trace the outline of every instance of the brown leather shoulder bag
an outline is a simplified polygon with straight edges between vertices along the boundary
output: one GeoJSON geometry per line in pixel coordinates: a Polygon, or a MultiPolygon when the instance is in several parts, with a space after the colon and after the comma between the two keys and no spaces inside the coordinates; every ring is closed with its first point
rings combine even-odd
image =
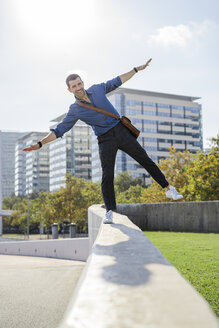
{"type": "Polygon", "coordinates": [[[138,138],[139,134],[140,136],[140,131],[131,123],[130,119],[125,116],[122,116],[121,118],[117,115],[109,112],[107,111],[91,105],[82,103],[83,102],[76,101],[77,104],[83,107],[88,108],[95,111],[99,112],[112,117],[118,120],[120,119],[121,123],[128,128],[135,138],[138,138]]]}

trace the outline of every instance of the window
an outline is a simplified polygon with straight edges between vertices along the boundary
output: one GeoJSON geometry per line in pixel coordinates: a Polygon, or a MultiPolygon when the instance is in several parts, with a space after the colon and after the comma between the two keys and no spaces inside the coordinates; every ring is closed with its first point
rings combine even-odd
{"type": "Polygon", "coordinates": [[[154,120],[144,120],[143,122],[146,124],[156,124],[156,121],[154,120]]]}
{"type": "Polygon", "coordinates": [[[171,105],[165,104],[157,104],[157,107],[160,108],[168,108],[169,110],[170,106],[171,105]]]}
{"type": "Polygon", "coordinates": [[[133,118],[132,121],[133,124],[140,123],[142,123],[142,119],[137,119],[133,118]]]}
{"type": "Polygon", "coordinates": [[[187,111],[190,111],[192,113],[199,113],[200,111],[200,109],[198,108],[189,107],[185,107],[186,112],[187,111]]]}
{"type": "Polygon", "coordinates": [[[172,105],[172,109],[181,110],[183,110],[183,106],[172,105]]]}
{"type": "MultiPolygon", "coordinates": [[[[185,135],[185,134],[184,132],[177,131],[173,131],[172,134],[175,135],[185,135]]],[[[187,135],[188,135],[190,134],[186,134],[187,135]]]]}
{"type": "Polygon", "coordinates": [[[132,100],[126,100],[126,105],[128,106],[132,106],[141,105],[141,102],[140,101],[132,100]]]}
{"type": "Polygon", "coordinates": [[[141,110],[131,109],[126,109],[126,114],[129,115],[134,115],[141,114],[141,110]]]}
{"type": "Polygon", "coordinates": [[[144,127],[143,132],[156,133],[157,131],[157,129],[155,128],[145,128],[144,127]]]}
{"type": "Polygon", "coordinates": [[[159,125],[171,126],[171,122],[167,122],[163,121],[165,122],[159,121],[158,120],[159,125]]]}
{"type": "Polygon", "coordinates": [[[147,151],[157,151],[157,147],[147,146],[145,147],[147,151]]]}
{"type": "Polygon", "coordinates": [[[157,140],[157,138],[144,138],[144,141],[147,142],[156,142],[157,140]]]}
{"type": "Polygon", "coordinates": [[[180,144],[184,144],[184,141],[180,140],[173,140],[174,143],[180,144]]]}
{"type": "Polygon", "coordinates": [[[172,113],[172,117],[179,118],[183,118],[184,116],[184,114],[178,114],[172,113]]]}
{"type": "Polygon", "coordinates": [[[143,102],[143,106],[156,107],[156,104],[152,102],[143,102]]]}
{"type": "Polygon", "coordinates": [[[182,127],[184,127],[185,124],[183,123],[173,123],[173,126],[182,127]]]}

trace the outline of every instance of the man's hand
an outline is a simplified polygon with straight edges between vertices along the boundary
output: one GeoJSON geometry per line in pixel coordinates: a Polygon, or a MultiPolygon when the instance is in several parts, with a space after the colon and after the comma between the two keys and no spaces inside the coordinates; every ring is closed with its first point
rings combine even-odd
{"type": "MultiPolygon", "coordinates": [[[[52,130],[48,135],[41,140],[41,144],[43,145],[53,141],[56,139],[56,136],[54,132],[52,130]]],[[[40,147],[38,143],[36,143],[36,144],[28,146],[28,147],[23,149],[23,151],[31,151],[39,149],[40,147]]]]}
{"type": "Polygon", "coordinates": [[[23,151],[31,151],[36,150],[40,148],[39,144],[37,143],[38,144],[31,145],[26,148],[23,149],[23,151]]]}
{"type": "MultiPolygon", "coordinates": [[[[121,82],[124,83],[127,81],[136,74],[136,72],[133,68],[130,72],[120,75],[121,82]]],[[[150,61],[151,63],[152,58],[150,58],[146,63],[146,64],[136,67],[137,71],[139,71],[143,70],[148,66],[149,66],[150,61]]]]}
{"type": "Polygon", "coordinates": [[[146,64],[136,67],[136,68],[138,71],[143,70],[148,66],[149,66],[149,65],[152,60],[152,58],[150,58],[146,63],[146,64]]]}

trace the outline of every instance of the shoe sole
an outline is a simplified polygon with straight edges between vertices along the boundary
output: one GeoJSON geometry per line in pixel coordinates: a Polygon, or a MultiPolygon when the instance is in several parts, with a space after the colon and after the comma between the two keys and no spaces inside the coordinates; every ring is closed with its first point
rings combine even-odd
{"type": "Polygon", "coordinates": [[[175,200],[183,199],[183,198],[182,194],[181,196],[179,196],[176,198],[170,196],[166,196],[167,198],[175,200]]]}
{"type": "Polygon", "coordinates": [[[173,198],[173,200],[178,200],[183,199],[183,195],[182,197],[173,198]]]}

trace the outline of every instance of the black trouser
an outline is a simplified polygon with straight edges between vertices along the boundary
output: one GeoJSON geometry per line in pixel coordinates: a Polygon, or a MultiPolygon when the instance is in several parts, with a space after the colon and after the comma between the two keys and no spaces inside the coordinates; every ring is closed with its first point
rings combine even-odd
{"type": "Polygon", "coordinates": [[[156,181],[164,188],[168,186],[169,184],[165,178],[165,177],[158,167],[148,156],[146,152],[127,128],[120,122],[113,128],[104,134],[98,137],[99,151],[102,169],[102,180],[101,187],[106,210],[116,210],[116,204],[114,186],[114,172],[115,162],[116,156],[118,149],[122,150],[134,159],[145,168],[155,181],[156,181]]]}

